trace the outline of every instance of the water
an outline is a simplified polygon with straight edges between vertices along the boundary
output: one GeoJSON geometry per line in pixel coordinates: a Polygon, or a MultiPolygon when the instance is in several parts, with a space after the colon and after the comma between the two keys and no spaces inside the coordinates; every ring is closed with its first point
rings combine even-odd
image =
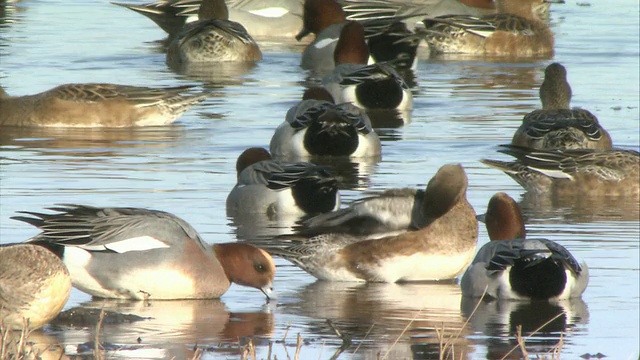
{"type": "MultiPolygon", "coordinates": [[[[298,68],[301,44],[261,41],[265,60],[251,68],[226,67],[205,79],[175,74],[167,68],[157,42],[165,35],[150,20],[104,1],[62,2],[41,0],[5,4],[5,23],[0,26],[0,82],[10,95],[33,94],[67,82],[106,82],[150,86],[193,84],[212,94],[203,104],[192,109],[173,126],[137,129],[110,129],[18,130],[0,129],[0,242],[20,242],[37,233],[35,229],[8,218],[21,210],[37,211],[57,203],[76,203],[101,206],[137,206],[169,211],[187,220],[210,243],[227,242],[265,232],[270,234],[287,231],[274,222],[256,222],[259,226],[241,226],[225,216],[224,202],[235,181],[235,158],[249,146],[267,146],[275,127],[283,120],[287,109],[300,99],[306,74],[298,68]]],[[[522,324],[526,335],[547,320],[559,315],[546,329],[527,340],[530,355],[549,352],[563,334],[562,358],[572,359],[599,352],[611,359],[638,359],[639,349],[639,265],[639,204],[633,201],[566,203],[523,199],[530,236],[551,238],[564,245],[590,266],[591,281],[582,299],[552,306],[505,303],[483,304],[464,325],[474,306],[462,301],[457,284],[361,284],[321,283],[280,258],[275,285],[281,298],[268,305],[257,290],[233,286],[219,301],[141,302],[91,301],[90,297],[74,289],[66,309],[78,306],[112,309],[154,318],[131,324],[104,324],[100,340],[120,348],[110,353],[111,358],[190,358],[195,344],[207,348],[203,358],[239,358],[239,344],[253,335],[258,358],[268,357],[268,341],[275,341],[271,350],[279,359],[294,355],[297,333],[304,339],[300,358],[329,359],[343,344],[326,320],[354,341],[340,358],[437,358],[439,332],[453,339],[456,358],[497,358],[505,355],[515,343],[515,324],[522,324]]],[[[520,200],[524,191],[506,175],[481,165],[480,158],[500,158],[495,145],[508,142],[524,114],[540,106],[536,95],[548,60],[503,63],[469,59],[422,59],[416,72],[415,103],[411,123],[403,128],[382,130],[383,160],[360,165],[342,193],[345,203],[362,196],[363,191],[405,186],[422,187],[443,163],[463,163],[470,179],[468,198],[478,213],[484,213],[489,197],[501,190],[520,200]]],[[[639,149],[639,7],[636,1],[569,2],[552,6],[551,22],[556,38],[555,60],[566,65],[574,95],[574,105],[587,108],[599,117],[618,147],[639,149]]],[[[35,341],[66,344],[68,355],[78,351],[77,345],[94,339],[93,327],[48,327],[32,336],[35,341]]],[[[479,246],[489,239],[481,227],[479,246]]]]}

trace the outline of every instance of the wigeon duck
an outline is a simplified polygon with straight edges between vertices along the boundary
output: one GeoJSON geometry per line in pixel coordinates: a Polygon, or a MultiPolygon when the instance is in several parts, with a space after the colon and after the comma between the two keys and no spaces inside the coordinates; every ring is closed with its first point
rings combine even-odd
{"type": "Polygon", "coordinates": [[[258,38],[274,38],[274,37],[291,39],[295,37],[298,33],[303,24],[303,0],[228,0],[227,3],[230,9],[229,19],[244,24],[251,35],[258,38]]]}
{"type": "Polygon", "coordinates": [[[341,6],[334,0],[305,0],[304,5],[303,26],[296,38],[298,41],[310,34],[315,34],[315,39],[309,43],[303,52],[301,60],[301,67],[306,70],[312,70],[317,73],[322,74],[329,72],[334,68],[333,58],[333,54],[342,29],[346,23],[346,18],[341,6]]]}
{"type": "Polygon", "coordinates": [[[321,88],[313,88],[305,91],[302,101],[287,112],[285,121],[276,129],[270,143],[270,151],[273,156],[279,159],[292,159],[307,158],[313,156],[343,156],[355,158],[372,157],[381,155],[381,145],[379,137],[373,129],[369,118],[365,112],[349,103],[335,104],[327,91],[321,88]]]}
{"type": "Polygon", "coordinates": [[[305,215],[322,213],[337,209],[340,204],[340,197],[338,191],[338,180],[324,167],[305,162],[286,162],[273,160],[267,150],[260,148],[249,148],[238,157],[236,165],[237,175],[237,183],[228,196],[226,201],[227,213],[231,215],[239,213],[258,213],[274,216],[281,214],[305,215]]]}
{"type": "Polygon", "coordinates": [[[386,282],[443,280],[457,278],[466,268],[474,256],[478,235],[478,226],[474,210],[466,199],[467,177],[461,165],[444,165],[427,184],[422,210],[421,228],[414,231],[407,231],[397,235],[375,238],[330,232],[310,237],[291,235],[270,240],[264,247],[273,254],[281,256],[318,278],[324,280],[386,282]]]}
{"type": "Polygon", "coordinates": [[[338,2],[341,4],[348,20],[353,20],[367,22],[373,20],[393,21],[397,20],[401,20],[407,24],[412,30],[418,22],[426,17],[433,17],[445,15],[465,15],[480,16],[495,13],[495,4],[493,0],[339,0],[338,2]]]}
{"type": "Polygon", "coordinates": [[[167,212],[137,208],[102,208],[79,205],[66,205],[48,209],[58,212],[54,214],[21,211],[29,216],[16,216],[12,219],[28,222],[43,232],[27,241],[46,247],[60,257],[69,270],[73,286],[95,297],[134,299],[191,299],[218,298],[224,294],[232,283],[260,289],[268,298],[273,296],[272,284],[275,271],[273,259],[263,250],[247,244],[230,243],[207,245],[193,228],[183,220],[167,212]]]}
{"type": "Polygon", "coordinates": [[[154,88],[108,84],[88,84],[65,84],[35,95],[17,96],[9,96],[0,86],[0,126],[41,127],[123,127],[167,125],[175,121],[194,104],[206,99],[206,95],[184,94],[191,86],[183,86],[164,88],[154,88]]]}
{"type": "Polygon", "coordinates": [[[323,86],[332,96],[336,103],[349,103],[366,110],[395,110],[399,112],[410,110],[413,105],[412,94],[407,84],[391,65],[387,63],[377,63],[366,66],[369,55],[368,47],[364,40],[364,29],[361,24],[352,21],[343,27],[334,55],[334,59],[336,66],[332,72],[323,78],[323,86]]]}
{"type": "Polygon", "coordinates": [[[202,0],[158,0],[160,1],[140,4],[135,4],[115,2],[111,2],[112,4],[124,7],[134,11],[147,17],[153,21],[167,33],[172,36],[180,32],[187,22],[197,20],[197,13],[202,0]]]}
{"type": "Polygon", "coordinates": [[[553,54],[554,48],[554,38],[549,26],[539,19],[535,12],[536,8],[543,4],[554,0],[496,0],[497,14],[476,17],[464,15],[452,15],[429,18],[422,21],[424,28],[419,31],[424,34],[432,52],[437,53],[460,53],[476,55],[511,56],[548,56],[553,54]]]}
{"type": "MultiPolygon", "coordinates": [[[[229,20],[243,24],[254,37],[263,37],[267,38],[278,37],[293,38],[302,26],[302,14],[303,0],[274,0],[267,2],[260,0],[228,0],[227,4],[229,11],[229,20]]],[[[198,20],[197,14],[202,2],[210,0],[162,0],[154,2],[141,4],[134,4],[111,2],[116,5],[122,6],[146,16],[152,20],[171,36],[174,36],[180,32],[186,23],[198,20]]]]}
{"type": "Polygon", "coordinates": [[[68,271],[60,259],[51,252],[40,246],[29,244],[0,245],[0,323],[9,329],[22,330],[27,324],[30,329],[39,328],[57,316],[68,300],[71,290],[71,280],[68,271]]]}
{"type": "Polygon", "coordinates": [[[490,199],[485,218],[485,223],[491,241],[482,247],[463,276],[460,283],[463,295],[473,297],[481,297],[484,293],[491,298],[522,300],[559,300],[580,297],[588,285],[588,269],[585,263],[579,264],[567,249],[553,241],[545,239],[526,239],[524,220],[516,202],[505,193],[497,193],[490,199]]]}
{"type": "Polygon", "coordinates": [[[378,194],[353,201],[348,207],[323,214],[318,215],[304,221],[304,227],[300,232],[306,234],[333,232],[357,235],[378,235],[402,231],[419,229],[425,191],[408,188],[401,188],[397,189],[390,189],[378,194]]]}
{"type": "Polygon", "coordinates": [[[568,82],[566,69],[560,63],[552,63],[545,69],[545,77],[539,91],[542,104],[542,110],[536,110],[526,115],[523,119],[523,123],[516,132],[511,144],[538,149],[578,149],[582,148],[589,149],[608,150],[612,148],[612,140],[607,131],[601,127],[596,117],[587,110],[574,108],[569,108],[572,94],[571,88],[568,82]]]}
{"type": "Polygon", "coordinates": [[[254,62],[262,59],[262,54],[257,44],[242,25],[236,22],[228,20],[228,8],[223,0],[210,0],[202,3],[198,12],[198,21],[189,23],[172,39],[167,50],[167,64],[173,68],[179,68],[222,62],[254,62]]]}
{"type": "Polygon", "coordinates": [[[481,160],[484,164],[503,171],[510,176],[524,188],[531,193],[575,196],[599,196],[603,195],[618,196],[640,196],[640,154],[633,150],[612,150],[602,151],[587,149],[571,149],[539,150],[509,145],[502,145],[500,152],[513,156],[518,160],[511,162],[485,159],[481,160]]]}

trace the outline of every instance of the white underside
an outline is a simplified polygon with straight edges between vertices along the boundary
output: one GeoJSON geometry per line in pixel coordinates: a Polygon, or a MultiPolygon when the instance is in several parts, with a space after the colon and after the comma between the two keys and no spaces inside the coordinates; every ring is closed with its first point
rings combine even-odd
{"type": "Polygon", "coordinates": [[[359,264],[358,268],[366,275],[366,279],[359,278],[359,274],[354,273],[343,267],[337,268],[328,268],[331,266],[323,266],[317,269],[313,269],[312,274],[320,279],[336,281],[356,281],[385,282],[392,283],[400,281],[433,281],[457,278],[461,274],[471,261],[475,253],[475,249],[473,248],[465,252],[454,255],[449,254],[445,255],[420,253],[408,256],[397,256],[374,263],[366,264],[359,264]]]}
{"type": "Polygon", "coordinates": [[[194,285],[191,279],[179,272],[171,269],[165,269],[154,267],[146,269],[132,267],[130,271],[122,275],[117,279],[111,279],[117,283],[118,288],[104,288],[86,268],[93,256],[88,252],[75,246],[67,246],[65,250],[64,261],[71,275],[73,285],[80,290],[96,297],[115,298],[126,298],[143,299],[147,298],[154,299],[169,299],[190,298],[194,297],[194,285]]]}

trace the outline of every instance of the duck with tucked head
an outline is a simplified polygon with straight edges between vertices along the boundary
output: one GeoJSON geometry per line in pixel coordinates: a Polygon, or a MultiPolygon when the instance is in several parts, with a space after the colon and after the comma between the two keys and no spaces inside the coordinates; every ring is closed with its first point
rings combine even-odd
{"type": "Polygon", "coordinates": [[[355,281],[386,282],[443,280],[454,279],[462,273],[471,261],[475,252],[478,234],[478,227],[474,210],[466,199],[467,177],[461,165],[446,165],[441,167],[429,182],[425,192],[420,221],[415,224],[417,228],[394,235],[379,237],[359,236],[335,232],[329,232],[309,237],[298,235],[286,235],[264,242],[265,249],[275,255],[283,257],[319,279],[335,281],[355,281]]]}
{"type": "MultiPolygon", "coordinates": [[[[253,36],[269,38],[276,37],[285,37],[290,38],[294,36],[301,27],[302,0],[273,0],[269,1],[257,0],[227,0],[229,11],[229,19],[243,24],[253,36]]],[[[212,0],[161,0],[153,2],[138,4],[112,2],[112,4],[119,5],[144,15],[153,21],[172,37],[179,33],[186,24],[197,20],[198,11],[202,3],[212,0]]]]}
{"type": "Polygon", "coordinates": [[[198,14],[199,21],[186,24],[182,30],[172,39],[167,50],[167,64],[174,69],[182,69],[186,67],[223,62],[255,62],[262,59],[262,54],[257,44],[240,23],[229,20],[228,9],[224,0],[212,0],[202,2],[198,14]]]}
{"type": "Polygon", "coordinates": [[[528,191],[535,194],[572,197],[625,196],[640,198],[640,153],[634,150],[617,150],[567,149],[539,150],[511,145],[502,145],[500,152],[513,156],[517,160],[509,162],[505,161],[484,159],[480,162],[506,173],[528,191]]]}
{"type": "Polygon", "coordinates": [[[560,1],[558,0],[496,0],[497,13],[478,17],[466,15],[449,15],[427,18],[422,21],[424,28],[419,31],[424,35],[432,53],[458,53],[476,55],[511,56],[549,56],[553,54],[554,48],[554,38],[549,26],[538,17],[537,9],[545,3],[560,1]]]}
{"type": "Polygon", "coordinates": [[[31,244],[10,244],[8,245],[0,245],[0,324],[11,330],[21,330],[26,327],[30,329],[39,328],[57,316],[66,303],[70,295],[72,286],[68,270],[59,258],[50,251],[42,247],[31,244]]]}
{"type": "Polygon", "coordinates": [[[338,179],[332,175],[328,168],[305,162],[288,162],[273,160],[268,151],[262,148],[249,148],[238,157],[236,165],[237,175],[237,182],[228,196],[226,201],[227,213],[232,216],[239,213],[254,213],[275,216],[285,214],[290,214],[299,216],[322,213],[337,209],[340,204],[340,196],[338,192],[338,179]]]}
{"type": "Polygon", "coordinates": [[[572,91],[567,79],[567,72],[564,66],[558,63],[552,63],[546,67],[544,80],[539,91],[543,109],[534,111],[524,116],[522,124],[516,132],[512,140],[512,144],[537,149],[586,149],[609,150],[613,147],[610,135],[599,123],[597,118],[588,110],[570,107],[572,91]]]}
{"type": "Polygon", "coordinates": [[[270,151],[273,156],[279,159],[298,159],[316,156],[332,156],[356,158],[368,158],[381,156],[381,145],[379,137],[372,127],[369,117],[365,112],[349,103],[335,104],[331,95],[323,88],[312,88],[305,91],[302,101],[293,107],[287,112],[285,121],[277,128],[270,142],[270,151]]]}
{"type": "Polygon", "coordinates": [[[461,288],[464,296],[476,297],[487,296],[498,299],[527,300],[559,300],[580,297],[588,285],[588,269],[585,263],[580,264],[567,249],[555,242],[545,239],[526,239],[524,220],[516,202],[505,193],[497,193],[490,200],[485,217],[485,223],[491,241],[481,248],[470,266],[461,279],[461,288]]]}
{"type": "Polygon", "coordinates": [[[138,208],[104,208],[80,205],[66,205],[49,209],[58,212],[53,214],[20,212],[29,216],[16,216],[12,219],[23,221],[39,228],[43,232],[28,240],[28,243],[42,246],[50,250],[60,257],[69,270],[73,286],[95,297],[129,299],[203,299],[218,298],[226,292],[232,283],[259,289],[269,298],[273,296],[273,282],[275,266],[270,255],[263,250],[247,244],[233,243],[206,244],[197,232],[187,222],[167,212],[138,208]]]}
{"type": "Polygon", "coordinates": [[[408,86],[391,64],[383,62],[367,65],[367,60],[369,56],[369,51],[364,36],[364,27],[357,22],[352,21],[343,27],[334,55],[335,67],[333,72],[324,77],[322,81],[323,86],[331,95],[336,103],[351,103],[359,108],[367,110],[392,110],[400,112],[412,110],[413,100],[412,94],[408,86]]]}

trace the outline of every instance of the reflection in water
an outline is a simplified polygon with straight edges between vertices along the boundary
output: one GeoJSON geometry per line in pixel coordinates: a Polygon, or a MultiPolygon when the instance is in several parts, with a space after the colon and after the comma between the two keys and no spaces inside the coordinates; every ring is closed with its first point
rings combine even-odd
{"type": "Polygon", "coordinates": [[[610,221],[636,221],[640,220],[640,207],[636,197],[631,196],[626,198],[601,196],[588,196],[588,194],[580,194],[580,196],[541,196],[538,194],[532,194],[527,192],[523,196],[520,206],[527,215],[538,220],[544,219],[548,224],[550,219],[555,223],[582,223],[610,221]]]}
{"type": "MultiPolygon", "coordinates": [[[[117,345],[119,349],[112,354],[107,354],[108,359],[110,355],[127,358],[135,358],[184,359],[193,357],[195,345],[205,347],[210,351],[235,354],[239,353],[238,342],[242,338],[255,336],[266,337],[273,333],[274,323],[273,315],[268,308],[255,312],[232,313],[227,310],[224,302],[216,300],[138,301],[121,301],[104,299],[81,304],[81,308],[95,308],[116,311],[121,313],[134,314],[148,319],[131,323],[111,324],[104,322],[100,331],[101,342],[117,345]]],[[[65,344],[83,344],[94,340],[96,329],[65,330],[65,344]]]]}
{"type": "Polygon", "coordinates": [[[479,299],[464,297],[461,302],[461,310],[465,317],[469,318],[469,324],[474,331],[485,336],[478,338],[478,342],[488,347],[486,359],[495,359],[505,357],[509,359],[521,359],[523,355],[516,340],[517,326],[522,326],[522,335],[525,339],[526,348],[530,355],[537,354],[546,354],[554,348],[562,336],[565,344],[571,343],[570,334],[576,331],[583,331],[577,325],[587,325],[589,314],[586,304],[579,298],[553,303],[542,301],[527,302],[498,300],[488,301],[482,301],[473,313],[479,299]]]}
{"type": "Polygon", "coordinates": [[[38,355],[37,359],[44,360],[55,360],[68,359],[64,354],[64,343],[61,339],[59,333],[47,326],[45,329],[39,329],[29,333],[21,353],[15,351],[19,346],[22,333],[19,331],[10,331],[5,335],[8,337],[0,339],[3,342],[0,346],[0,358],[5,359],[35,359],[35,354],[38,355]],[[24,358],[20,355],[26,355],[24,358]]]}
{"type": "Polygon", "coordinates": [[[301,157],[293,157],[279,156],[276,160],[287,161],[307,161],[317,165],[332,167],[332,174],[339,178],[339,187],[342,191],[344,189],[355,190],[364,190],[369,187],[370,177],[375,171],[379,162],[381,161],[381,156],[358,158],[323,156],[301,157]]]}
{"type": "Polygon", "coordinates": [[[318,319],[330,319],[340,331],[353,339],[354,346],[346,351],[353,351],[358,344],[366,344],[354,355],[366,358],[375,358],[378,353],[391,359],[402,358],[438,359],[440,340],[436,331],[444,332],[446,339],[452,342],[456,358],[465,358],[470,351],[469,342],[464,337],[467,331],[463,329],[464,320],[459,311],[460,291],[457,284],[414,283],[409,284],[355,283],[318,281],[300,290],[293,302],[281,305],[286,311],[300,314],[309,318],[306,326],[311,333],[321,335],[327,343],[340,343],[332,329],[318,319]]]}
{"type": "Polygon", "coordinates": [[[42,155],[55,154],[62,150],[67,155],[90,157],[114,156],[119,152],[115,149],[128,148],[165,148],[178,141],[184,136],[184,128],[178,124],[170,126],[134,128],[40,128],[4,127],[0,133],[0,152],[5,148],[16,147],[34,149],[39,149],[42,155]]]}
{"type": "Polygon", "coordinates": [[[289,214],[280,214],[270,217],[266,214],[258,213],[238,213],[231,216],[228,215],[230,221],[229,225],[232,227],[237,239],[243,241],[260,240],[269,239],[281,235],[290,234],[294,233],[297,225],[303,218],[289,214]]]}
{"type": "MultiPolygon", "coordinates": [[[[432,84],[432,91],[443,91],[450,92],[451,96],[462,100],[471,98],[480,99],[487,102],[491,107],[504,108],[508,111],[513,111],[519,108],[529,111],[533,110],[530,104],[523,103],[521,99],[530,99],[534,101],[538,99],[537,91],[543,79],[539,63],[530,60],[522,63],[514,63],[474,61],[467,61],[451,64],[447,62],[440,64],[434,64],[434,71],[439,71],[440,67],[444,65],[450,80],[441,86],[437,83],[432,84]],[[517,105],[512,100],[520,100],[517,105]],[[451,69],[452,64],[455,68],[452,73],[451,69]]],[[[513,120],[519,120],[523,118],[519,117],[513,120]]]]}
{"type": "Polygon", "coordinates": [[[372,127],[377,131],[378,128],[398,128],[408,124],[411,122],[411,110],[407,110],[399,111],[394,109],[390,110],[382,109],[375,109],[373,110],[367,110],[366,112],[369,117],[371,121],[372,127]]]}
{"type": "Polygon", "coordinates": [[[228,86],[232,85],[241,86],[248,82],[256,82],[248,77],[256,68],[257,63],[251,62],[222,62],[213,64],[209,63],[201,65],[191,65],[178,68],[170,68],[171,70],[189,80],[196,81],[201,81],[216,85],[228,86]]]}

